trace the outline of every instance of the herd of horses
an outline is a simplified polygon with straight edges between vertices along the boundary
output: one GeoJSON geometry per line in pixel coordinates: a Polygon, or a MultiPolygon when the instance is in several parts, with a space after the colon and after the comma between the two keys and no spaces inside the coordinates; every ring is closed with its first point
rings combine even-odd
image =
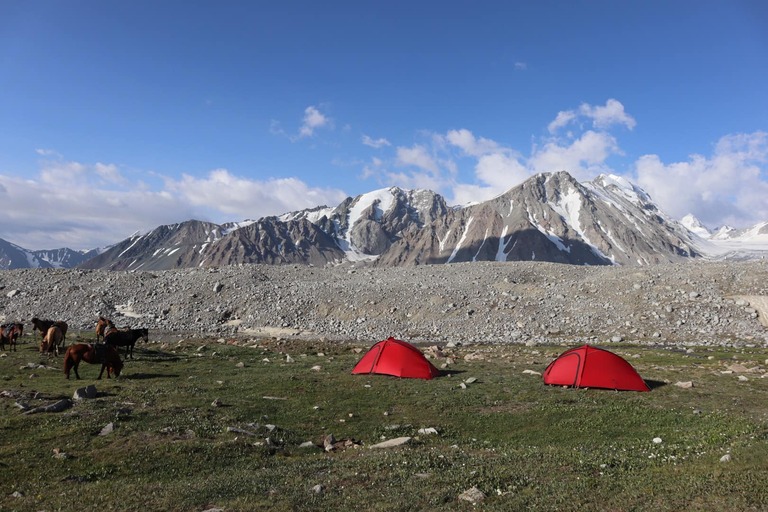
{"type": "MultiPolygon", "coordinates": [[[[112,321],[99,315],[96,325],[96,343],[74,343],[65,349],[68,326],[65,321],[43,320],[35,317],[30,320],[34,332],[39,331],[41,338],[39,349],[40,353],[59,355],[64,350],[64,374],[69,380],[70,372],[74,371],[76,378],[80,379],[78,368],[81,361],[93,364],[102,364],[98,379],[107,371],[107,378],[120,375],[123,365],[119,352],[119,347],[125,347],[125,357],[133,359],[134,344],[140,339],[148,343],[148,328],[133,328],[117,329],[112,321]]],[[[9,344],[9,350],[16,351],[18,337],[23,335],[24,323],[13,322],[0,325],[0,350],[5,350],[5,345],[9,344]]]]}

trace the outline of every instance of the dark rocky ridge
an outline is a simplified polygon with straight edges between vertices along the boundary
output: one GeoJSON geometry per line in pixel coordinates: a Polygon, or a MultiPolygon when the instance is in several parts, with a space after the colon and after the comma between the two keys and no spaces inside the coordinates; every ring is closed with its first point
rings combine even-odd
{"type": "Polygon", "coordinates": [[[215,268],[136,272],[90,270],[28,269],[0,271],[0,310],[5,321],[42,317],[66,320],[73,329],[92,330],[98,315],[110,316],[118,326],[145,326],[154,331],[221,336],[274,336],[377,341],[392,335],[410,341],[480,343],[608,342],[620,339],[627,342],[717,345],[721,344],[768,345],[768,330],[760,324],[757,310],[743,297],[768,296],[768,261],[739,263],[687,263],[637,267],[565,265],[539,262],[477,263],[380,268],[357,264],[321,268],[303,265],[237,265],[215,268]]]}

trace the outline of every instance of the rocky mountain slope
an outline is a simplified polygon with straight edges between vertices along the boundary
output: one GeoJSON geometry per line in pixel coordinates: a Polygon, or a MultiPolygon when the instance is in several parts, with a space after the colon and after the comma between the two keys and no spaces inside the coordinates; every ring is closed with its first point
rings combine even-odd
{"type": "MultiPolygon", "coordinates": [[[[252,221],[220,225],[194,220],[159,227],[148,233],[131,236],[77,266],[86,269],[131,270],[158,270],[257,263],[276,264],[334,265],[344,262],[367,261],[379,266],[393,266],[488,261],[544,261],[582,265],[645,265],[701,259],[753,259],[763,257],[768,251],[768,222],[723,241],[726,232],[711,234],[691,216],[679,222],[666,216],[643,190],[618,176],[602,175],[590,182],[580,183],[566,172],[538,174],[497,197],[479,204],[450,208],[439,194],[426,190],[383,189],[348,198],[336,207],[318,207],[252,221]]],[[[22,255],[7,260],[6,269],[31,266],[22,255]]]]}
{"type": "Polygon", "coordinates": [[[540,262],[485,262],[405,267],[373,267],[358,263],[319,268],[302,265],[250,265],[139,272],[91,270],[28,269],[0,271],[0,321],[26,320],[28,333],[32,330],[28,320],[33,316],[66,320],[72,328],[92,332],[98,315],[110,317],[119,326],[148,327],[151,333],[171,333],[180,335],[305,337],[316,339],[377,341],[392,336],[407,340],[435,343],[610,343],[621,340],[633,343],[705,345],[765,345],[768,341],[768,309],[768,261],[755,261],[743,263],[720,262],[667,264],[641,267],[615,266],[579,266],[540,262]]]}
{"type": "Polygon", "coordinates": [[[426,190],[406,191],[395,187],[348,198],[335,208],[321,207],[265,218],[228,231],[211,224],[194,221],[172,226],[163,226],[146,235],[132,237],[80,267],[116,270],[154,270],[201,266],[208,267],[247,263],[289,264],[294,263],[321,265],[345,261],[374,260],[378,266],[407,265],[485,261],[547,261],[561,263],[599,265],[615,264],[630,265],[674,262],[701,256],[696,245],[698,239],[680,224],[665,216],[642,189],[617,176],[601,176],[592,182],[581,184],[565,172],[539,174],[502,195],[485,202],[460,208],[449,208],[442,196],[426,190]]]}
{"type": "Polygon", "coordinates": [[[642,190],[615,176],[599,176],[596,180],[582,185],[565,172],[539,174],[493,200],[452,211],[422,230],[409,232],[380,257],[377,263],[381,265],[486,261],[546,261],[562,263],[597,265],[615,264],[630,265],[680,261],[700,256],[696,248],[696,241],[684,227],[665,216],[642,190]]]}
{"type": "Polygon", "coordinates": [[[0,238],[0,269],[25,268],[72,268],[92,258],[98,254],[98,250],[84,251],[77,251],[66,248],[47,250],[27,250],[0,238]]]}

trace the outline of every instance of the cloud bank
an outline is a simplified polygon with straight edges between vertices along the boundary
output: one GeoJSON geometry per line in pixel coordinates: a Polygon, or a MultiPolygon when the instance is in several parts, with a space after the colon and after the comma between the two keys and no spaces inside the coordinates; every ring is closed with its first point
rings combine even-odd
{"type": "MultiPolygon", "coordinates": [[[[0,174],[0,225],[4,227],[0,237],[28,249],[49,249],[63,247],[90,249],[118,242],[136,232],[193,219],[219,223],[253,219],[321,205],[337,205],[350,195],[388,186],[429,189],[443,194],[450,204],[459,205],[483,201],[503,193],[536,173],[566,170],[583,182],[603,173],[622,174],[646,190],[662,209],[676,219],[691,212],[712,229],[723,224],[746,227],[768,219],[768,132],[723,135],[708,156],[696,154],[681,162],[666,162],[658,155],[649,152],[630,163],[623,174],[610,167],[611,158],[623,155],[618,136],[629,133],[637,123],[618,100],[610,99],[603,105],[582,104],[576,108],[558,112],[526,149],[514,148],[461,127],[441,133],[422,131],[410,145],[394,145],[389,138],[360,135],[358,146],[369,153],[358,177],[367,188],[354,193],[332,186],[312,187],[296,176],[255,179],[236,175],[226,169],[212,169],[204,175],[158,176],[133,170],[116,163],[69,161],[54,150],[38,149],[39,167],[32,179],[0,174]]],[[[315,137],[318,129],[332,129],[332,120],[312,105],[305,109],[294,142],[315,137]]],[[[273,121],[272,134],[288,137],[273,121]]]]}

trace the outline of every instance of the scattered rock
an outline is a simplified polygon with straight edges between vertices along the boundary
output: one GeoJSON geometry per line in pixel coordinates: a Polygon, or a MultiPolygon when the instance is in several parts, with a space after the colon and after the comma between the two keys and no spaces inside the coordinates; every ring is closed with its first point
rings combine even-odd
{"type": "Polygon", "coordinates": [[[72,406],[73,402],[68,399],[63,399],[52,404],[38,407],[24,411],[23,415],[24,414],[32,414],[44,412],[60,412],[67,409],[72,406]]]}
{"type": "Polygon", "coordinates": [[[469,502],[473,504],[477,504],[483,501],[486,497],[485,493],[484,493],[479,489],[475,486],[465,491],[458,496],[459,500],[469,502]]]}
{"type": "Polygon", "coordinates": [[[101,436],[105,436],[111,434],[114,430],[114,424],[111,422],[104,426],[98,435],[101,436]]]}
{"type": "Polygon", "coordinates": [[[689,389],[694,387],[694,385],[692,381],[679,381],[674,384],[674,385],[681,388],[685,389],[689,389]]]}
{"type": "Polygon", "coordinates": [[[89,385],[87,386],[76,389],[73,395],[73,400],[92,399],[97,396],[97,388],[93,385],[89,385]]]}
{"type": "Polygon", "coordinates": [[[410,442],[413,439],[410,437],[397,437],[399,438],[390,439],[370,446],[371,449],[383,449],[396,447],[404,445],[410,442]]]}
{"type": "Polygon", "coordinates": [[[731,453],[730,455],[729,453],[724,455],[718,460],[721,462],[728,463],[726,462],[731,462],[732,458],[731,453]]]}

